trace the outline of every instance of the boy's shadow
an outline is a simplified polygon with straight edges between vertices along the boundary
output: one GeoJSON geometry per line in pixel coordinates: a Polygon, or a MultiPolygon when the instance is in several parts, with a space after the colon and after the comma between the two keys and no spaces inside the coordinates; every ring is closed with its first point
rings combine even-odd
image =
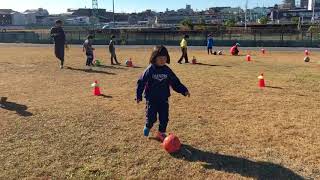
{"type": "Polygon", "coordinates": [[[299,180],[303,180],[304,178],[287,168],[279,165],[268,162],[257,162],[249,160],[244,158],[232,156],[209,152],[203,151],[195,148],[189,145],[182,145],[180,152],[172,154],[170,155],[178,159],[181,159],[192,162],[201,162],[206,163],[202,166],[207,169],[214,169],[218,171],[222,171],[230,173],[236,173],[241,175],[241,176],[254,178],[259,179],[282,179],[299,180]]]}
{"type": "Polygon", "coordinates": [[[113,75],[117,75],[114,73],[102,71],[99,71],[91,69],[81,69],[69,67],[66,67],[66,69],[74,71],[80,71],[88,73],[93,73],[104,74],[113,75]]]}
{"type": "Polygon", "coordinates": [[[30,116],[34,115],[32,113],[27,111],[28,107],[26,105],[18,104],[13,102],[9,102],[7,101],[7,97],[1,97],[0,104],[0,108],[10,111],[16,111],[17,114],[21,116],[28,117],[26,116],[30,116]]]}

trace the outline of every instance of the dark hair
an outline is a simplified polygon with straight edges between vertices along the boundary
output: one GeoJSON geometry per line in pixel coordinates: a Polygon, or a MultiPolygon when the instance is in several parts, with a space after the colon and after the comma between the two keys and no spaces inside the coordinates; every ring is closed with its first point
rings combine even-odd
{"type": "Polygon", "coordinates": [[[112,35],[111,38],[115,38],[115,35],[112,35]]]}
{"type": "Polygon", "coordinates": [[[57,20],[56,19],[55,24],[62,24],[63,23],[62,20],[57,20]]]}
{"type": "Polygon", "coordinates": [[[156,46],[153,51],[150,58],[150,64],[155,64],[156,62],[156,58],[160,56],[166,56],[167,58],[167,64],[170,64],[170,57],[168,51],[166,47],[162,45],[158,46],[156,46]]]}
{"type": "Polygon", "coordinates": [[[93,39],[94,38],[93,35],[89,35],[88,34],[87,39],[93,39]]]}
{"type": "Polygon", "coordinates": [[[189,35],[186,34],[185,36],[184,34],[184,38],[189,38],[189,35]]]}

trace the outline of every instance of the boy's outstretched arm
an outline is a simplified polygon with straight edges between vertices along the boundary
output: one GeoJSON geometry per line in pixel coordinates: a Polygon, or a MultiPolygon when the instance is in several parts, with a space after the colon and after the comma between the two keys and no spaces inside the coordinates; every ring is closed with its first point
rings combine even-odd
{"type": "Polygon", "coordinates": [[[188,90],[180,81],[173,71],[171,71],[170,78],[170,84],[174,91],[176,91],[178,93],[182,94],[182,95],[190,97],[190,94],[188,90]]]}
{"type": "Polygon", "coordinates": [[[136,99],[137,103],[141,102],[143,98],[142,99],[142,95],[145,89],[146,84],[148,80],[149,74],[149,69],[146,69],[145,71],[140,77],[137,83],[136,95],[136,99]]]}

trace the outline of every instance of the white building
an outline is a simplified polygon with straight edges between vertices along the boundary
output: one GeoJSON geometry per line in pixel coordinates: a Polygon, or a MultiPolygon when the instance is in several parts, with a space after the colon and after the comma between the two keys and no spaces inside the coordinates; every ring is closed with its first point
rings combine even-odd
{"type": "Polygon", "coordinates": [[[36,9],[26,10],[23,14],[25,15],[26,19],[26,24],[41,24],[42,19],[47,17],[49,16],[49,12],[47,10],[42,8],[40,8],[36,9]]]}
{"type": "Polygon", "coordinates": [[[12,18],[12,25],[17,25],[17,26],[21,25],[25,25],[27,24],[25,15],[21,13],[17,12],[13,12],[12,14],[11,12],[12,18]]]}
{"type": "Polygon", "coordinates": [[[90,24],[90,18],[85,16],[80,16],[82,17],[75,17],[66,19],[66,23],[68,24],[75,25],[86,25],[90,24]]]}
{"type": "Polygon", "coordinates": [[[25,24],[36,24],[37,23],[37,19],[35,14],[31,13],[23,13],[25,17],[25,24]]]}
{"type": "Polygon", "coordinates": [[[46,9],[40,8],[36,9],[30,9],[25,11],[24,14],[35,14],[37,16],[49,16],[49,13],[46,9]]]}

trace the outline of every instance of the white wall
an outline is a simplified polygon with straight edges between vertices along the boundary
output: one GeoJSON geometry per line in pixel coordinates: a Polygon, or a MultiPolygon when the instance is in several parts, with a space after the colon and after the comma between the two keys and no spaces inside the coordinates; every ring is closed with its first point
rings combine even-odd
{"type": "Polygon", "coordinates": [[[26,19],[25,15],[21,13],[16,12],[12,14],[12,24],[15,25],[26,25],[26,19]]]}
{"type": "Polygon", "coordinates": [[[32,13],[27,13],[29,14],[24,14],[25,18],[26,24],[36,24],[37,23],[36,16],[36,15],[32,13]]]}

